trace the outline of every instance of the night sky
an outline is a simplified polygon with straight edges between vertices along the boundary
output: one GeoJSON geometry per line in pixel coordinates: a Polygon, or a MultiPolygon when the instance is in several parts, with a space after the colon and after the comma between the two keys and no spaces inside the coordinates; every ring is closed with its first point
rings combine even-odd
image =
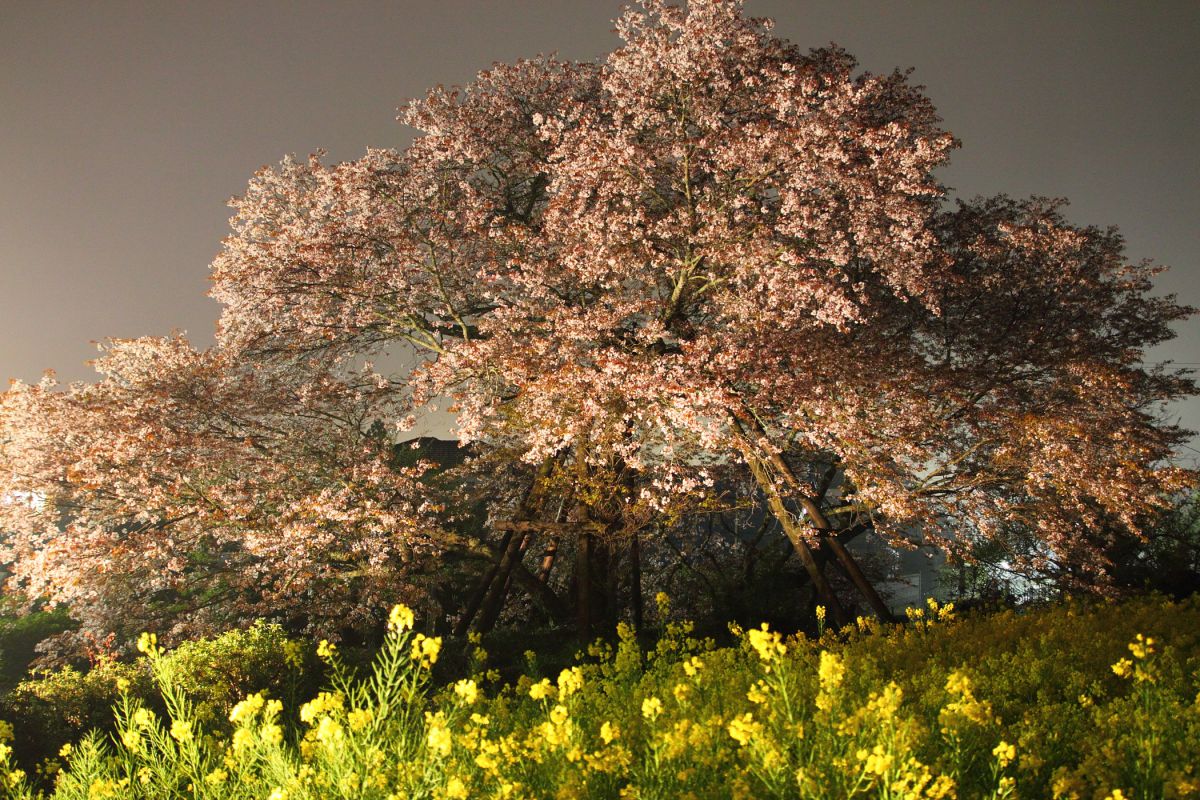
{"type": "MultiPolygon", "coordinates": [[[[210,345],[219,307],[206,297],[208,267],[227,228],[226,198],[241,192],[252,171],[287,154],[326,148],[332,161],[357,158],[367,146],[404,147],[411,133],[394,121],[397,106],[435,84],[463,83],[491,63],[555,51],[564,58],[595,59],[617,46],[611,23],[621,4],[607,0],[387,2],[57,2],[0,0],[0,376],[33,381],[48,367],[65,380],[91,380],[92,340],[186,331],[197,346],[210,345]]],[[[815,2],[748,0],[747,12],[776,19],[776,34],[808,48],[837,42],[875,72],[912,67],[962,147],[940,176],[960,196],[999,193],[1068,197],[1074,223],[1120,226],[1132,260],[1147,258],[1172,267],[1157,285],[1200,307],[1200,2],[815,2]]],[[[1200,366],[1200,318],[1178,327],[1179,338],[1147,356],[1200,366]]],[[[1200,428],[1200,401],[1172,409],[1190,429],[1200,428]]],[[[1200,450],[1187,450],[1185,461],[1196,463],[1200,450]]]]}

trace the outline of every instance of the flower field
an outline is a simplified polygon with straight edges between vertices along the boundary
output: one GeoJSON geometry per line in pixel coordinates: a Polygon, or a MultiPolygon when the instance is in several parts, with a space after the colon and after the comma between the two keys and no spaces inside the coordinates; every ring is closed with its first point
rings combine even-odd
{"type": "Polygon", "coordinates": [[[90,734],[29,775],[14,765],[11,747],[2,745],[0,796],[37,798],[39,790],[55,798],[380,798],[1080,798],[1200,798],[1200,603],[1146,598],[1108,604],[1065,603],[1037,610],[964,616],[933,603],[892,629],[861,619],[851,631],[787,639],[768,629],[737,630],[729,647],[693,637],[689,623],[667,623],[649,650],[623,625],[614,641],[594,643],[571,667],[542,675],[534,654],[528,654],[529,674],[503,686],[476,640],[470,674],[435,685],[432,677],[443,642],[414,630],[413,612],[398,605],[372,669],[355,672],[329,642],[317,647],[329,678],[325,689],[296,707],[256,693],[221,711],[224,719],[206,722],[153,636],[144,635],[139,646],[158,685],[165,713],[154,710],[122,685],[114,735],[90,734]]]}

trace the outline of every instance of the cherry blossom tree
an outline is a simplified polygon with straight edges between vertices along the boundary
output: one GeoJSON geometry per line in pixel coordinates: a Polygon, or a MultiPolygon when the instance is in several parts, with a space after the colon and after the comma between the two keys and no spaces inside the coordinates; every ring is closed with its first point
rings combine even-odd
{"type": "Polygon", "coordinates": [[[954,548],[956,529],[985,537],[1018,522],[1037,532],[1047,557],[1103,570],[1081,530],[1110,517],[1128,525],[1186,477],[1164,464],[1181,432],[1155,423],[1152,404],[1193,391],[1180,375],[1143,371],[1138,359],[1190,310],[1148,295],[1150,267],[1124,264],[1115,232],[1069,226],[1051,202],[993,199],[942,211],[943,190],[932,174],[957,142],[940,127],[932,103],[901,74],[856,74],[853,59],[836,48],[803,53],[729,2],[692,2],[686,10],[650,1],[617,22],[624,44],[598,66],[540,59],[492,69],[466,88],[433,91],[401,116],[424,133],[403,153],[375,152],[352,164],[293,163],[259,174],[235,207],[234,233],[214,267],[214,296],[227,304],[222,345],[255,355],[302,352],[360,353],[401,340],[429,355],[402,383],[418,402],[452,393],[463,439],[505,444],[532,465],[566,455],[574,478],[627,471],[625,506],[637,499],[659,509],[707,492],[706,465],[736,458],[747,466],[836,619],[841,615],[812,549],[830,549],[879,614],[886,614],[841,542],[870,527],[895,541],[918,539],[954,548]]]}
{"type": "MultiPolygon", "coordinates": [[[[1194,392],[1184,375],[1141,367],[1143,353],[1192,310],[1150,293],[1154,267],[1127,263],[1116,231],[1070,225],[1055,201],[982,198],[948,209],[936,172],[957,145],[926,96],[904,73],[866,74],[839,48],[804,51],[772,35],[769,21],[744,17],[740,1],[694,0],[685,9],[647,0],[616,22],[622,45],[597,64],[543,57],[494,67],[463,88],[435,90],[405,107],[400,118],[420,133],[405,150],[371,150],[358,161],[326,165],[319,155],[259,171],[233,205],[232,232],[213,265],[213,297],[225,305],[214,358],[234,373],[315,386],[387,351],[408,356],[412,370],[364,374],[371,418],[405,430],[426,404],[450,397],[462,440],[512,465],[488,512],[496,556],[462,618],[492,624],[515,575],[549,606],[548,580],[560,547],[575,551],[574,588],[581,629],[607,614],[618,560],[636,576],[638,540],[656,521],[720,507],[715,471],[735,466],[753,481],[836,623],[849,616],[828,584],[826,564],[838,564],[877,615],[888,612],[844,544],[869,529],[898,544],[932,543],[956,552],[968,538],[1001,540],[1016,527],[1040,544],[1029,558],[1092,581],[1107,569],[1094,530],[1131,531],[1191,476],[1169,464],[1182,432],[1155,419],[1156,404],[1194,392]],[[537,574],[523,566],[541,552],[537,574]]],[[[316,439],[364,441],[352,426],[333,425],[316,439]]],[[[202,500],[191,497],[158,518],[187,513],[202,500]]],[[[355,518],[347,498],[341,511],[367,529],[373,510],[355,518]]],[[[289,411],[276,402],[261,423],[289,411]]]]}

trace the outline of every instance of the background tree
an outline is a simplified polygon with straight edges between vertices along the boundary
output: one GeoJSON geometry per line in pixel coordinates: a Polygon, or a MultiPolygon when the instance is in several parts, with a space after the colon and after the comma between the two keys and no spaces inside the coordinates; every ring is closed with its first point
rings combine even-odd
{"type": "Polygon", "coordinates": [[[35,386],[15,384],[0,405],[0,455],[5,465],[0,495],[16,492],[37,502],[0,504],[0,526],[11,533],[5,549],[15,568],[14,580],[29,596],[66,604],[82,623],[81,634],[129,636],[148,629],[184,638],[268,617],[317,634],[369,627],[380,608],[399,595],[420,602],[423,586],[411,579],[438,551],[439,518],[420,481],[427,465],[393,467],[391,441],[371,429],[387,397],[307,369],[265,371],[229,363],[221,353],[194,351],[182,337],[109,342],[95,364],[103,379],[58,390],[50,378],[35,386]]]}

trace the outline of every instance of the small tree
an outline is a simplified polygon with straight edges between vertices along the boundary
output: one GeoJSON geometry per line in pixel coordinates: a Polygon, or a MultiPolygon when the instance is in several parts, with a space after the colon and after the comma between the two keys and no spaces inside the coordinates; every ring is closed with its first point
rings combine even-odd
{"type": "Polygon", "coordinates": [[[16,569],[11,580],[29,595],[65,604],[83,622],[82,635],[117,633],[124,639],[148,628],[186,637],[270,617],[317,633],[369,626],[380,608],[402,591],[419,600],[414,584],[397,585],[397,577],[412,572],[437,552],[439,521],[419,482],[427,464],[397,469],[391,463],[391,443],[370,431],[387,398],[329,376],[310,369],[265,371],[230,363],[222,353],[194,351],[182,337],[109,342],[95,364],[103,380],[57,390],[50,377],[36,385],[14,384],[0,403],[0,496],[30,498],[29,502],[0,503],[0,527],[11,532],[5,548],[16,569]]]}

